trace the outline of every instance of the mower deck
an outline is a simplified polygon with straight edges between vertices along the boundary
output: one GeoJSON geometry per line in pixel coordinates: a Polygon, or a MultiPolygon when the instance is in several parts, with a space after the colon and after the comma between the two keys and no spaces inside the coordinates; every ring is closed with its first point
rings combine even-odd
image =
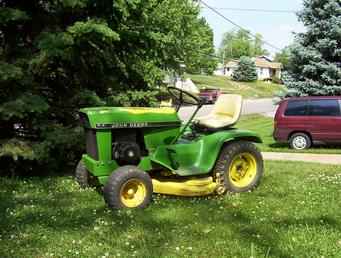
{"type": "Polygon", "coordinates": [[[204,178],[192,179],[177,181],[154,179],[152,179],[153,187],[153,192],[155,193],[171,195],[184,196],[200,196],[213,194],[217,188],[217,184],[214,182],[212,177],[208,177],[204,178]]]}

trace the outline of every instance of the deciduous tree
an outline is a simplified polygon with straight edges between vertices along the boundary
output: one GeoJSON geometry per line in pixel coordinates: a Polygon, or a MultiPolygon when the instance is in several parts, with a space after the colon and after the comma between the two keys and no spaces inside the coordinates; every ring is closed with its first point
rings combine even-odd
{"type": "Polygon", "coordinates": [[[262,35],[259,33],[256,34],[254,38],[249,34],[251,32],[241,29],[237,31],[233,30],[225,33],[224,35],[218,52],[221,57],[227,60],[230,59],[238,59],[242,56],[247,56],[251,57],[269,54],[267,50],[263,48],[263,42],[262,35]]]}

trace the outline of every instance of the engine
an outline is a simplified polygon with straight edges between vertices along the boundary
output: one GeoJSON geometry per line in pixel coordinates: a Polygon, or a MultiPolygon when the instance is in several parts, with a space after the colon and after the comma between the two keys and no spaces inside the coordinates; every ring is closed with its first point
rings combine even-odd
{"type": "Polygon", "coordinates": [[[112,130],[112,140],[113,138],[112,147],[112,152],[113,158],[120,166],[127,165],[136,165],[140,162],[141,158],[145,153],[145,149],[143,141],[143,136],[139,130],[129,129],[121,130],[112,130]]]}
{"type": "Polygon", "coordinates": [[[140,148],[138,144],[133,142],[114,142],[113,145],[113,157],[117,162],[120,165],[137,165],[140,161],[141,156],[141,152],[140,148]]]}

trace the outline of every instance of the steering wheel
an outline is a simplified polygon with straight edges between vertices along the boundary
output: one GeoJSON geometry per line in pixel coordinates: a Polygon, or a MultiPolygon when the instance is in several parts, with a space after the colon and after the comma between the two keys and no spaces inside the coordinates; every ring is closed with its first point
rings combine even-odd
{"type": "Polygon", "coordinates": [[[194,105],[201,106],[202,104],[202,102],[200,98],[188,92],[178,88],[174,87],[168,87],[167,89],[170,94],[179,104],[176,110],[178,111],[182,104],[194,105]]]}

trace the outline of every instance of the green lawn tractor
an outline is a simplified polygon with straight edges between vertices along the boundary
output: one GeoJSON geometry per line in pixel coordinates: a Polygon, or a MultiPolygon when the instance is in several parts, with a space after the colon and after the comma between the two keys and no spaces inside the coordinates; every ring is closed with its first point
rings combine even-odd
{"type": "Polygon", "coordinates": [[[76,179],[82,187],[93,186],[102,186],[104,198],[110,208],[145,208],[151,201],[153,192],[162,194],[184,196],[201,196],[213,194],[221,195],[227,192],[243,192],[251,190],[257,186],[263,174],[263,160],[261,154],[252,142],[260,143],[261,139],[253,132],[232,128],[238,120],[241,112],[242,100],[241,96],[224,94],[220,95],[210,115],[193,119],[203,104],[199,98],[190,93],[174,87],[169,87],[168,91],[177,104],[176,108],[115,107],[107,107],[85,108],[80,110],[80,118],[86,133],[86,151],[78,165],[75,173],[76,179]],[[196,105],[196,108],[188,122],[182,122],[177,113],[182,104],[196,105]]]}

